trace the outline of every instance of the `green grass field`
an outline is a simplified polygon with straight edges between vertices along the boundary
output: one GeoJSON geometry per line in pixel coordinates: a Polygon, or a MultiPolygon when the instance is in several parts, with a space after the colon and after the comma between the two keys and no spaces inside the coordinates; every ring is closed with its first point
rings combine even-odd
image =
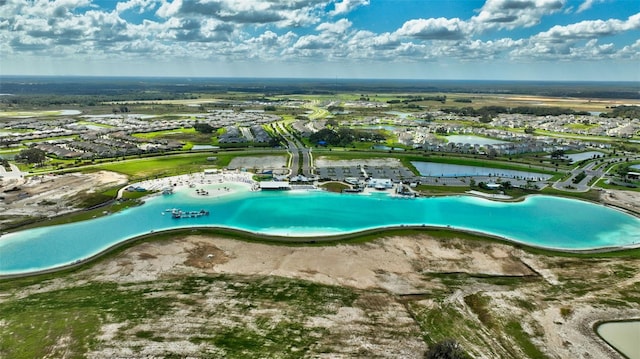
{"type": "Polygon", "coordinates": [[[202,171],[205,168],[214,166],[207,158],[212,154],[179,154],[181,155],[166,156],[129,160],[121,162],[116,162],[98,165],[96,168],[122,173],[129,176],[131,180],[156,177],[165,177],[169,176],[202,171]]]}

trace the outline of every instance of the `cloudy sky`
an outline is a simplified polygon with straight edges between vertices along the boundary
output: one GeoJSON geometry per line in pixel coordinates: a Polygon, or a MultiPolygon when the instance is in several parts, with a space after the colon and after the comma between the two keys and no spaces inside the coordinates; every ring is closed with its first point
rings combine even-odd
{"type": "Polygon", "coordinates": [[[640,80],[640,0],[120,0],[0,0],[0,73],[6,75],[67,75],[269,77],[463,79],[534,80],[640,80]]]}

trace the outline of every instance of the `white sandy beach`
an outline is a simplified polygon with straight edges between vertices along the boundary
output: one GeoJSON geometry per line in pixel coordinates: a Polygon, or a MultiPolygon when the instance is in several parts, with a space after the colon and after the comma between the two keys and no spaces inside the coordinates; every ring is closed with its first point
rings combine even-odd
{"type": "Polygon", "coordinates": [[[160,192],[166,190],[185,192],[194,197],[201,196],[217,197],[232,194],[241,191],[249,191],[257,189],[259,183],[252,179],[252,173],[235,171],[221,171],[213,174],[198,173],[183,175],[158,179],[148,180],[132,184],[126,187],[141,187],[148,191],[160,192]]]}

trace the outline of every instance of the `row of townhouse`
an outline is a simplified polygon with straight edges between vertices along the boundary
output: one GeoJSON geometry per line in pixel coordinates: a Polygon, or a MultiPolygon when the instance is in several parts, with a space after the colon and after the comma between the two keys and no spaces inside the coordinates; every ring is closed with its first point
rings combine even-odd
{"type": "Polygon", "coordinates": [[[224,134],[220,135],[218,139],[219,143],[242,143],[249,142],[266,143],[270,141],[271,137],[265,129],[260,124],[256,124],[249,127],[229,126],[225,127],[225,131],[224,134]]]}

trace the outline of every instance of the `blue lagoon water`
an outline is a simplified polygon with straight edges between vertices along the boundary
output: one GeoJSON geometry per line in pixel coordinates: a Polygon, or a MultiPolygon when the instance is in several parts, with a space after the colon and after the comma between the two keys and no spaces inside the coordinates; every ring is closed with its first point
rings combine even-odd
{"type": "Polygon", "coordinates": [[[640,243],[640,219],[619,211],[591,203],[548,196],[532,196],[519,203],[505,203],[467,196],[403,199],[380,193],[369,195],[353,195],[337,194],[320,191],[289,191],[285,192],[238,192],[220,197],[196,197],[184,192],[150,198],[144,205],[93,220],[63,225],[46,227],[5,234],[0,237],[0,274],[22,273],[57,267],[87,258],[125,240],[150,232],[182,227],[209,226],[239,229],[256,233],[302,237],[316,236],[321,237],[383,227],[408,225],[448,227],[480,232],[535,246],[559,249],[576,250],[635,245],[640,243]],[[211,215],[197,218],[174,219],[165,211],[172,208],[187,210],[209,210],[211,215]]]}

